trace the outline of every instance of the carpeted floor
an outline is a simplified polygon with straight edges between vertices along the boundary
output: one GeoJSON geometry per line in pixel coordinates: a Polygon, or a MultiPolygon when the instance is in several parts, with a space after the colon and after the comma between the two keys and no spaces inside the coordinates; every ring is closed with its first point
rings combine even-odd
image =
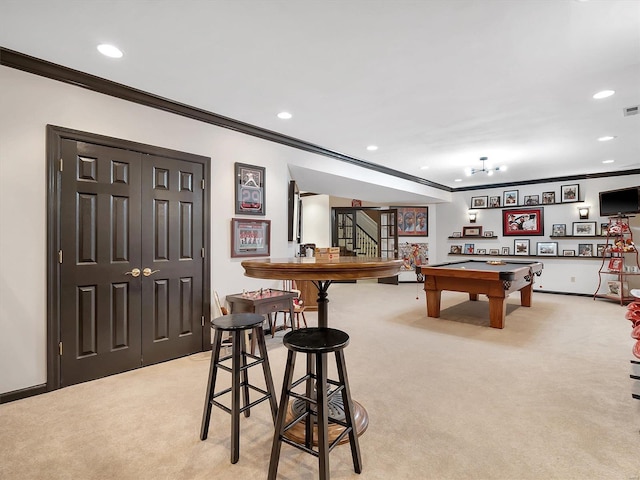
{"type": "MultiPolygon", "coordinates": [[[[345,350],[353,397],[367,408],[371,425],[360,438],[364,470],[359,476],[354,473],[348,446],[340,446],[331,453],[331,473],[333,479],[640,479],[640,401],[631,399],[630,361],[633,342],[623,308],[615,303],[587,298],[534,293],[532,308],[519,307],[519,295],[510,296],[505,330],[489,329],[487,299],[469,303],[465,294],[444,291],[442,319],[427,318],[423,292],[414,284],[391,286],[362,281],[357,284],[333,284],[329,291],[329,323],[350,333],[351,343],[345,350]]],[[[210,355],[203,353],[10,403],[0,406],[0,479],[154,479],[266,479],[273,428],[267,404],[256,406],[248,419],[242,418],[240,463],[229,464],[229,415],[214,408],[208,440],[200,442],[199,433],[210,355]]],[[[279,469],[279,480],[317,479],[317,460],[284,444],[279,469]]],[[[281,385],[286,354],[280,331],[273,340],[268,336],[269,356],[278,393],[281,385]]],[[[260,370],[250,371],[251,378],[259,385],[260,370]]],[[[312,325],[316,315],[307,314],[312,325]]]]}

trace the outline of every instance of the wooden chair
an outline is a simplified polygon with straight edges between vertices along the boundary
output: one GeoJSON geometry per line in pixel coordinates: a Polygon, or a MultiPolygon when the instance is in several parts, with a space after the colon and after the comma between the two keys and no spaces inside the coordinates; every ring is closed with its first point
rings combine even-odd
{"type": "Polygon", "coordinates": [[[300,315],[302,315],[304,326],[307,327],[306,319],[304,313],[305,307],[301,298],[300,299],[301,292],[296,287],[295,280],[284,280],[282,286],[282,290],[294,292],[298,295],[294,300],[294,309],[293,314],[293,318],[288,310],[277,311],[273,315],[273,320],[270,319],[270,327],[272,338],[275,334],[275,329],[277,322],[278,313],[282,312],[284,315],[284,328],[286,331],[287,325],[287,315],[289,312],[291,328],[294,329],[294,318],[296,321],[296,328],[300,329],[300,315]]]}

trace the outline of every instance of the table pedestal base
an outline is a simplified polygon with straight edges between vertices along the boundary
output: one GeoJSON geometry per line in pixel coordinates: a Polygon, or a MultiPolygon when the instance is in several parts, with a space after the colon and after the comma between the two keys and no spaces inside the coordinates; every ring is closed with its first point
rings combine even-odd
{"type": "MultiPolygon", "coordinates": [[[[367,429],[369,421],[368,414],[364,407],[356,401],[353,401],[355,427],[357,436],[362,435],[367,429]]],[[[304,444],[305,440],[305,432],[306,420],[301,420],[284,433],[284,436],[297,443],[304,444]]],[[[329,443],[333,442],[344,430],[342,426],[330,423],[328,429],[328,439],[329,443]]],[[[291,401],[288,406],[287,410],[286,419],[287,424],[295,418],[293,411],[295,401],[291,401]]],[[[317,447],[317,426],[314,421],[313,434],[313,445],[317,447]]],[[[349,435],[346,435],[338,444],[349,443],[349,435]]]]}

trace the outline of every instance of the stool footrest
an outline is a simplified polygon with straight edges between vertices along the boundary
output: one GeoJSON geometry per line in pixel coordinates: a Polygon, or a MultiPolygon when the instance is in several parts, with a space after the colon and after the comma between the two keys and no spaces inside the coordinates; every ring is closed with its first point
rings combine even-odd
{"type": "MultiPolygon", "coordinates": [[[[248,369],[254,366],[264,363],[264,359],[260,357],[247,353],[245,353],[246,356],[251,358],[255,360],[255,361],[248,364],[240,367],[238,371],[243,371],[248,369]]],[[[227,355],[226,357],[219,359],[217,367],[221,369],[230,373],[232,373],[232,368],[222,364],[221,362],[228,360],[232,357],[227,355]]]]}

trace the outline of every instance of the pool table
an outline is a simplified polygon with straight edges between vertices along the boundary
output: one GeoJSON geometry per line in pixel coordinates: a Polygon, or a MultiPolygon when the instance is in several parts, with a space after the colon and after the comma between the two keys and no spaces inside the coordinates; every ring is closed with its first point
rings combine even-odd
{"type": "Polygon", "coordinates": [[[531,307],[532,289],[535,275],[541,275],[543,264],[539,262],[513,261],[506,261],[496,264],[480,260],[461,261],[429,265],[419,267],[424,278],[424,289],[426,293],[427,313],[429,317],[440,317],[441,290],[468,292],[471,301],[476,301],[479,294],[486,294],[489,299],[489,308],[490,326],[494,328],[504,328],[506,309],[506,299],[510,293],[520,290],[521,306],[531,307]]]}

